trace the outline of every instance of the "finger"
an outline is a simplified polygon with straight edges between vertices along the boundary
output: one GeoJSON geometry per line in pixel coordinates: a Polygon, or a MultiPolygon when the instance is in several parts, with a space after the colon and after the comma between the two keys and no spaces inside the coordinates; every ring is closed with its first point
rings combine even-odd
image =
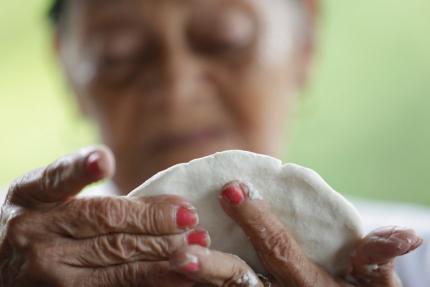
{"type": "Polygon", "coordinates": [[[172,269],[187,276],[189,278],[198,282],[209,284],[216,286],[229,287],[243,286],[256,287],[263,287],[263,285],[254,272],[243,260],[236,256],[215,251],[210,251],[209,249],[199,246],[190,246],[177,251],[172,256],[170,262],[172,269]]]}
{"type": "Polygon", "coordinates": [[[228,184],[223,188],[220,198],[221,205],[226,213],[239,224],[252,243],[261,260],[270,273],[280,282],[286,286],[335,286],[334,280],[323,270],[308,259],[301,250],[300,246],[296,242],[285,227],[271,211],[270,207],[262,198],[259,192],[253,187],[240,182],[235,181],[228,184]]]}
{"type": "Polygon", "coordinates": [[[51,207],[66,200],[80,192],[86,186],[96,181],[112,175],[114,171],[114,160],[111,152],[106,147],[95,147],[83,149],[75,154],[66,156],[56,161],[45,168],[33,171],[14,181],[9,190],[7,201],[12,204],[30,208],[36,208],[51,207]]]}
{"type": "Polygon", "coordinates": [[[130,233],[142,235],[165,235],[181,233],[195,227],[198,223],[198,216],[195,209],[188,202],[181,198],[176,196],[161,196],[157,197],[144,197],[138,198],[116,197],[85,198],[75,199],[60,209],[50,212],[46,218],[50,223],[48,227],[50,231],[66,235],[73,238],[80,239],[88,238],[115,233],[130,233]]]}
{"type": "Polygon", "coordinates": [[[375,284],[375,286],[394,286],[398,279],[394,271],[394,259],[399,256],[409,253],[419,247],[423,241],[413,230],[396,227],[386,227],[374,231],[365,237],[358,246],[352,258],[353,271],[351,275],[354,280],[368,284],[375,284]]]}
{"type": "Polygon", "coordinates": [[[168,260],[175,250],[185,246],[194,245],[199,245],[204,247],[208,247],[210,243],[210,238],[206,230],[198,229],[182,234],[166,236],[144,236],[132,234],[114,234],[98,237],[77,242],[71,241],[63,245],[62,259],[62,263],[74,266],[88,267],[92,268],[123,264],[138,261],[159,261],[168,260]]]}
{"type": "Polygon", "coordinates": [[[159,262],[142,262],[139,261],[130,263],[103,268],[89,269],[85,269],[74,286],[88,286],[95,287],[118,286],[136,287],[145,286],[181,287],[191,287],[194,283],[181,274],[169,270],[169,264],[167,261],[159,262]]]}

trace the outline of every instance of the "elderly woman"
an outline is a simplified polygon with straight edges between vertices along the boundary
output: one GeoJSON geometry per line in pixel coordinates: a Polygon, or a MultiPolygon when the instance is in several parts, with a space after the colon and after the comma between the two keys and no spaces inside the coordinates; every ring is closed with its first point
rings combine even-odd
{"type": "Polygon", "coordinates": [[[197,228],[198,215],[185,198],[167,196],[139,199],[130,199],[113,195],[125,195],[142,182],[157,172],[174,164],[226,149],[240,149],[278,156],[285,121],[296,100],[295,95],[305,82],[312,56],[317,0],[188,0],[66,1],[55,2],[52,15],[55,22],[55,46],[66,77],[84,114],[96,123],[106,148],[88,148],[59,160],[45,168],[28,173],[11,185],[1,216],[0,258],[1,286],[191,286],[198,284],[217,286],[336,286],[397,287],[402,286],[394,271],[394,259],[415,249],[423,243],[413,230],[392,227],[375,231],[362,240],[351,257],[351,267],[348,274],[335,279],[306,258],[287,231],[261,202],[250,202],[245,198],[239,201],[229,199],[230,192],[221,197],[225,210],[248,235],[270,274],[269,280],[240,281],[244,274],[254,274],[249,266],[238,257],[207,249],[210,235],[197,228]],[[112,176],[113,189],[104,191],[112,196],[87,198],[77,196],[83,188],[92,183],[112,176]],[[266,236],[259,232],[263,226],[266,236]]]}

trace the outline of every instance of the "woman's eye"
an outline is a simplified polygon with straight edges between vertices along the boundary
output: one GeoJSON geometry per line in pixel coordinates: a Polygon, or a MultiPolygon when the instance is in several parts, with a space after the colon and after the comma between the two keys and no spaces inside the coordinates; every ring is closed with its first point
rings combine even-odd
{"type": "Polygon", "coordinates": [[[136,69],[140,66],[145,55],[145,49],[140,36],[122,35],[121,36],[109,37],[105,38],[101,44],[101,47],[98,53],[98,62],[97,75],[99,79],[105,83],[114,84],[120,83],[128,81],[132,75],[136,73],[136,69]]]}
{"type": "Polygon", "coordinates": [[[111,78],[121,78],[132,71],[145,55],[145,46],[141,35],[133,31],[123,30],[119,30],[106,35],[99,42],[97,55],[99,64],[98,69],[100,76],[111,78]]]}
{"type": "Polygon", "coordinates": [[[230,52],[242,48],[243,46],[240,40],[225,34],[217,34],[212,31],[208,31],[205,35],[199,35],[194,38],[192,43],[196,50],[200,52],[217,54],[226,52],[230,52]]]}
{"type": "Polygon", "coordinates": [[[216,17],[214,16],[206,18],[198,18],[194,21],[192,21],[188,31],[188,36],[191,46],[197,51],[202,53],[218,55],[227,54],[237,51],[240,51],[250,45],[253,41],[255,33],[255,28],[251,19],[242,13],[233,10],[216,17]]]}
{"type": "Polygon", "coordinates": [[[110,38],[106,40],[102,53],[105,58],[114,62],[117,61],[127,60],[131,58],[135,57],[142,52],[143,48],[141,37],[137,35],[133,34],[122,34],[110,38]]]}

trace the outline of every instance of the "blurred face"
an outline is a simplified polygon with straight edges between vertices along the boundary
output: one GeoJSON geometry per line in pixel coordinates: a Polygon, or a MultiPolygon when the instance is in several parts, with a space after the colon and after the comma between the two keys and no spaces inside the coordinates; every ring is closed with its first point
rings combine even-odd
{"type": "Polygon", "coordinates": [[[59,41],[60,54],[66,73],[84,112],[98,124],[103,142],[113,150],[117,160],[117,172],[115,180],[121,191],[127,192],[155,173],[172,165],[226,149],[241,149],[276,155],[279,149],[282,127],[293,104],[295,91],[304,68],[304,36],[301,32],[303,17],[298,1],[276,0],[128,0],[121,1],[104,0],[72,1],[59,41]]]}

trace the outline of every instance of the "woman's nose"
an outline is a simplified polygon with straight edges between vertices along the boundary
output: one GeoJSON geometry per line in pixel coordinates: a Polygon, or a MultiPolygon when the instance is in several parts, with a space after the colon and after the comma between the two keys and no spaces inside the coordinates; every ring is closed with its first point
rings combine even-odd
{"type": "Polygon", "coordinates": [[[186,105],[192,104],[198,97],[197,89],[201,78],[201,69],[198,60],[195,56],[185,49],[179,48],[169,47],[160,58],[155,68],[156,72],[150,77],[155,81],[150,85],[155,87],[157,96],[166,108],[171,109],[176,109],[186,105]]]}

